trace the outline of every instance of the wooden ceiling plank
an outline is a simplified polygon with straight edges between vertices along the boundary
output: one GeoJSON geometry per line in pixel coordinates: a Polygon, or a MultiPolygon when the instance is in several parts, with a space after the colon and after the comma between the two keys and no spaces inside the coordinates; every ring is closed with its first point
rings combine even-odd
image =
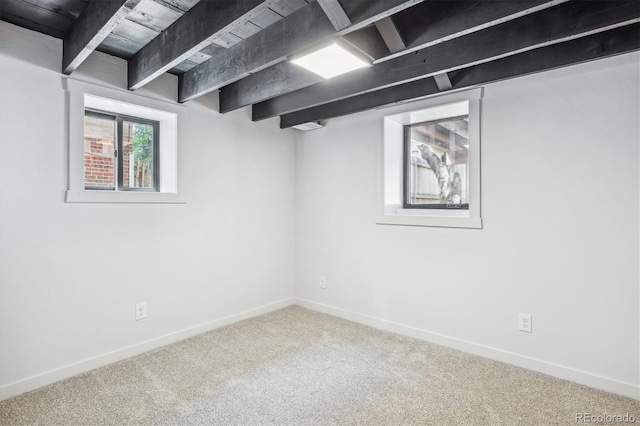
{"type": "Polygon", "coordinates": [[[283,17],[287,16],[306,6],[308,4],[302,0],[275,0],[269,4],[269,8],[276,13],[283,17]]]}
{"type": "MultiPolygon", "coordinates": [[[[346,11],[356,17],[352,26],[337,33],[316,1],[270,26],[253,36],[231,47],[226,51],[190,70],[181,77],[179,84],[179,101],[184,102],[230,84],[259,71],[284,60],[290,55],[337,35],[343,35],[365,27],[395,11],[415,5],[419,0],[346,0],[342,3],[346,11]]],[[[270,77],[265,75],[258,83],[261,93],[269,91],[270,77]]],[[[310,73],[298,73],[297,75],[310,84],[317,83],[308,79],[310,73]]],[[[227,104],[229,111],[246,105],[227,104]]],[[[241,89],[253,90],[252,84],[248,84],[241,89]]]]}
{"type": "Polygon", "coordinates": [[[226,31],[219,34],[214,38],[211,39],[211,42],[216,45],[226,49],[237,44],[243,40],[243,39],[239,37],[232,33],[226,31]]]}
{"type": "MultiPolygon", "coordinates": [[[[455,89],[467,88],[521,76],[635,51],[640,50],[640,24],[634,24],[565,42],[503,58],[498,60],[466,68],[453,73],[451,79],[455,89]]],[[[281,116],[280,127],[287,128],[300,124],[333,118],[382,107],[390,106],[403,102],[408,102],[439,94],[440,90],[433,79],[429,78],[411,82],[327,104],[287,114],[281,116]]]]}
{"type": "Polygon", "coordinates": [[[185,12],[187,11],[197,4],[199,0],[153,0],[156,2],[165,6],[181,12],[185,12]]]}
{"type": "Polygon", "coordinates": [[[178,64],[211,43],[211,39],[237,21],[243,22],[250,19],[252,11],[263,2],[256,0],[245,0],[241,1],[225,0],[217,1],[201,1],[170,26],[129,60],[128,67],[128,85],[130,90],[137,89],[178,64]]]}
{"type": "Polygon", "coordinates": [[[116,55],[119,57],[123,57],[128,58],[132,56],[142,48],[144,44],[119,35],[115,33],[110,33],[99,46],[99,50],[107,53],[116,55]]]}
{"type": "Polygon", "coordinates": [[[375,25],[381,36],[388,48],[390,52],[394,53],[402,51],[406,49],[406,45],[393,20],[392,17],[388,17],[376,22],[375,25]]]}
{"type": "MultiPolygon", "coordinates": [[[[633,1],[588,1],[565,3],[542,11],[446,42],[360,70],[275,98],[253,105],[253,120],[259,120],[326,103],[445,72],[462,68],[516,54],[525,51],[587,35],[593,32],[606,30],[616,25],[626,25],[640,20],[640,3],[633,1]]],[[[222,109],[223,101],[221,96],[220,103],[222,109]]]]}
{"type": "Polygon", "coordinates": [[[142,45],[145,45],[158,36],[159,32],[130,20],[125,18],[111,33],[115,34],[123,38],[131,40],[142,45]]]}
{"type": "MultiPolygon", "coordinates": [[[[300,73],[297,69],[286,62],[282,62],[266,67],[260,71],[225,86],[220,95],[220,104],[221,112],[228,112],[241,107],[264,101],[276,95],[277,92],[271,83],[271,75],[278,75],[281,79],[274,82],[283,94],[302,89],[306,87],[323,81],[322,77],[315,76],[315,80],[309,75],[300,73]]],[[[488,21],[494,23],[527,11],[549,5],[548,0],[529,0],[516,2],[488,2],[484,1],[470,2],[475,5],[474,13],[469,15],[469,8],[459,8],[454,11],[449,9],[439,18],[445,21],[441,23],[430,22],[428,26],[420,26],[421,31],[427,35],[418,39],[417,43],[429,43],[433,45],[444,42],[462,34],[470,28],[486,27],[488,21]],[[479,6],[485,3],[486,10],[479,6]]],[[[397,14],[414,16],[426,13],[431,9],[425,9],[425,3],[434,4],[443,2],[423,2],[394,14],[394,22],[399,23],[396,19],[397,14]]],[[[204,74],[214,72],[215,67],[206,62],[190,71],[194,78],[203,78],[203,86],[206,86],[208,77],[194,74],[201,69],[204,74]]],[[[359,22],[354,16],[362,16],[361,8],[354,7],[354,2],[343,2],[343,5],[354,21],[359,22]]],[[[381,62],[388,58],[392,59],[410,51],[406,50],[396,54],[392,54],[375,59],[374,63],[381,62]]],[[[186,74],[185,82],[192,77],[186,74]]],[[[377,21],[389,15],[383,15],[377,21]]],[[[184,90],[186,96],[189,90],[184,90]]]]}
{"type": "Polygon", "coordinates": [[[268,8],[266,8],[262,13],[258,14],[249,21],[263,29],[268,27],[273,24],[282,19],[280,15],[268,8]]]}
{"type": "Polygon", "coordinates": [[[201,63],[211,58],[212,57],[201,52],[196,52],[195,54],[188,58],[189,61],[194,63],[197,64],[201,63]]]}
{"type": "Polygon", "coordinates": [[[90,2],[76,21],[67,35],[63,38],[63,63],[62,70],[64,74],[71,74],[100,44],[123,19],[136,7],[140,0],[114,0],[106,2],[90,2]]]}
{"type": "Polygon", "coordinates": [[[333,26],[336,31],[340,31],[352,25],[352,23],[350,19],[338,1],[339,0],[317,0],[321,7],[333,26]]]}
{"type": "Polygon", "coordinates": [[[234,35],[242,39],[245,39],[261,31],[263,29],[249,21],[247,21],[239,25],[235,26],[231,31],[234,35]]]}
{"type": "Polygon", "coordinates": [[[158,3],[153,0],[141,0],[139,6],[129,15],[128,19],[154,30],[160,32],[166,29],[182,16],[182,12],[158,3]]]}

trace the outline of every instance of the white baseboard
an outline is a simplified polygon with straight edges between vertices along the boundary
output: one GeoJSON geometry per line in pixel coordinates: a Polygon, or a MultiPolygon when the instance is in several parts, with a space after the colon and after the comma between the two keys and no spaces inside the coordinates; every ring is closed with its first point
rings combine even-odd
{"type": "Polygon", "coordinates": [[[300,306],[380,329],[427,341],[491,359],[507,363],[573,382],[631,398],[640,400],[640,386],[604,377],[594,374],[519,354],[514,353],[429,331],[405,325],[344,309],[296,297],[295,303],[300,306]]]}
{"type": "Polygon", "coordinates": [[[229,324],[260,315],[295,304],[295,298],[288,298],[235,314],[177,331],[110,352],[87,359],[5,385],[0,387],[0,401],[91,370],[143,353],[229,324]]]}

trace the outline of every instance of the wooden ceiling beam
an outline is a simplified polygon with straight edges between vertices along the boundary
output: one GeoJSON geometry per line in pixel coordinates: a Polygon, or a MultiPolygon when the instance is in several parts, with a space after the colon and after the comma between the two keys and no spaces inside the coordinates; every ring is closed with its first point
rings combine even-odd
{"type": "Polygon", "coordinates": [[[490,61],[548,45],[558,43],[615,27],[640,21],[640,4],[636,1],[582,1],[566,3],[452,40],[363,69],[357,70],[330,80],[253,105],[252,117],[256,121],[331,102],[369,92],[490,61]]]}
{"type": "MultiPolygon", "coordinates": [[[[451,73],[453,89],[462,89],[535,73],[595,60],[639,50],[640,46],[640,23],[626,26],[507,57],[494,61],[473,66],[451,73]]],[[[440,94],[440,90],[433,79],[429,78],[407,83],[295,112],[281,116],[280,127],[287,128],[304,123],[329,119],[377,108],[413,101],[440,94]]]]}
{"type": "MultiPolygon", "coordinates": [[[[554,3],[546,0],[498,1],[481,0],[466,2],[423,2],[394,15],[394,21],[401,29],[400,22],[396,17],[405,15],[418,19],[418,22],[411,22],[420,30],[420,35],[412,35],[413,42],[408,46],[413,50],[418,46],[435,45],[465,34],[471,31],[511,19],[534,9],[549,7],[554,3]],[[450,5],[447,9],[441,10],[442,5],[450,5]]],[[[232,111],[238,108],[264,101],[277,95],[292,92],[323,81],[323,77],[304,71],[284,61],[267,67],[260,71],[223,87],[220,93],[220,111],[224,113],[232,111]]],[[[381,62],[410,52],[406,50],[377,59],[373,63],[381,62]]]]}
{"type": "Polygon", "coordinates": [[[63,51],[62,72],[67,75],[71,74],[100,44],[113,30],[137,5],[142,0],[114,0],[105,2],[99,1],[93,1],[88,4],[63,39],[63,51]]]}
{"type": "Polygon", "coordinates": [[[211,39],[221,32],[250,20],[252,15],[258,12],[259,7],[263,2],[259,0],[218,0],[214,1],[201,1],[183,15],[158,36],[136,53],[128,62],[128,86],[131,91],[141,87],[193,55],[211,43],[211,39]]]}
{"type": "Polygon", "coordinates": [[[403,39],[406,45],[406,49],[381,59],[377,62],[384,61],[438,44],[438,43],[456,38],[510,21],[564,3],[570,0],[521,0],[515,1],[487,0],[477,1],[452,1],[426,2],[417,6],[410,11],[404,11],[394,16],[394,21],[399,28],[403,29],[403,39]]]}
{"type": "MultiPolygon", "coordinates": [[[[337,33],[319,4],[314,2],[266,28],[260,32],[234,45],[207,61],[186,72],[179,80],[179,101],[184,102],[238,81],[245,80],[255,73],[277,64],[293,54],[336,36],[344,35],[363,28],[378,20],[416,4],[424,0],[343,0],[342,5],[345,11],[349,15],[352,25],[337,33]]],[[[250,79],[241,89],[253,90],[250,79]]],[[[246,105],[231,105],[225,111],[229,111],[246,105]]],[[[262,80],[258,82],[261,89],[269,90],[262,80]]],[[[305,71],[302,75],[312,74],[305,71]]],[[[314,78],[309,84],[318,80],[314,78]]],[[[270,77],[278,74],[271,73],[270,77]]]]}

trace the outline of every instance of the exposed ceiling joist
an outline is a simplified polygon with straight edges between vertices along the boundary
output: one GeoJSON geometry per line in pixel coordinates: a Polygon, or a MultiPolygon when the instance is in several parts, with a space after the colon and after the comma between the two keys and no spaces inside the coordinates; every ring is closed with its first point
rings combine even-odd
{"type": "MultiPolygon", "coordinates": [[[[413,17],[420,16],[428,25],[418,25],[420,36],[414,34],[412,48],[418,43],[433,46],[468,33],[470,29],[487,27],[488,22],[494,24],[514,18],[530,11],[534,8],[550,7],[555,3],[543,0],[513,2],[509,1],[488,2],[484,1],[464,2],[424,2],[398,14],[406,14],[413,17]],[[442,3],[454,5],[465,3],[466,7],[448,8],[436,22],[430,14],[440,7],[442,3]]],[[[281,62],[226,86],[220,91],[220,112],[225,113],[241,107],[258,103],[277,95],[292,92],[323,81],[321,77],[308,72],[301,72],[298,68],[286,62],[281,62]]],[[[393,59],[409,50],[379,58],[375,62],[383,61],[388,58],[393,59]]]]}
{"type": "MultiPolygon", "coordinates": [[[[337,33],[327,18],[320,5],[315,2],[275,23],[257,34],[240,42],[208,61],[202,63],[187,72],[179,80],[179,101],[184,102],[242,79],[250,81],[244,83],[249,90],[253,90],[251,74],[265,69],[284,60],[290,55],[337,35],[343,35],[363,28],[378,20],[419,3],[424,0],[344,0],[342,5],[351,18],[352,25],[337,33]]],[[[259,79],[256,84],[262,90],[271,90],[267,86],[272,82],[259,79]]],[[[232,104],[225,108],[226,112],[249,104],[236,106],[232,104]]]]}
{"type": "Polygon", "coordinates": [[[114,29],[136,6],[142,0],[114,0],[106,2],[91,1],[75,22],[63,40],[63,56],[62,73],[69,75],[91,54],[114,29]]]}
{"type": "Polygon", "coordinates": [[[340,31],[352,25],[352,23],[350,19],[338,1],[339,0],[317,0],[324,12],[336,31],[340,31]]]}
{"type": "Polygon", "coordinates": [[[284,95],[253,105],[253,120],[259,120],[276,116],[416,80],[444,72],[460,69],[552,44],[559,43],[583,36],[639,21],[640,7],[637,1],[589,1],[585,2],[570,2],[449,41],[363,69],[284,95]]]}
{"type": "Polygon", "coordinates": [[[394,17],[395,22],[404,29],[403,36],[407,49],[378,60],[383,61],[392,59],[398,56],[421,50],[439,43],[466,35],[552,7],[557,6],[570,0],[538,0],[494,1],[480,0],[476,1],[447,1],[425,2],[409,11],[402,12],[394,17]]]}
{"type": "Polygon", "coordinates": [[[264,30],[218,53],[213,60],[206,61],[183,74],[180,78],[179,85],[179,101],[184,102],[195,98],[229,84],[258,70],[281,61],[288,55],[310,45],[316,40],[332,36],[335,31],[318,4],[314,2],[264,29],[264,30]]]}
{"type": "Polygon", "coordinates": [[[252,12],[263,3],[259,0],[217,0],[215,1],[201,1],[182,16],[158,36],[136,53],[128,62],[128,84],[130,91],[139,88],[193,55],[211,43],[211,39],[217,34],[235,25],[239,25],[250,19],[252,12]]]}
{"type": "MultiPolygon", "coordinates": [[[[626,26],[538,49],[529,51],[490,62],[477,65],[454,72],[451,78],[454,89],[461,89],[489,83],[520,76],[604,58],[633,51],[640,49],[640,23],[626,26]]],[[[407,83],[295,112],[281,116],[280,128],[288,128],[303,123],[329,119],[355,113],[439,94],[440,90],[433,79],[428,78],[407,83]]]]}
{"type": "Polygon", "coordinates": [[[387,17],[377,22],[374,24],[382,37],[390,52],[394,53],[402,51],[406,49],[406,45],[393,20],[392,17],[387,17]]]}

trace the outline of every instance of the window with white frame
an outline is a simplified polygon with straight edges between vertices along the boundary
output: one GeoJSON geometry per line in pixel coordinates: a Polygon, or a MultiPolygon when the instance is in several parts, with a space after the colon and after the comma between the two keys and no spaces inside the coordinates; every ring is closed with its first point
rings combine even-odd
{"type": "Polygon", "coordinates": [[[398,112],[384,117],[384,130],[382,176],[382,196],[383,210],[376,223],[380,224],[472,228],[481,228],[480,203],[480,108],[481,88],[403,105],[394,109],[398,112]]]}
{"type": "Polygon", "coordinates": [[[184,199],[177,194],[177,155],[178,117],[184,113],[184,107],[118,90],[70,79],[64,79],[68,93],[68,120],[69,138],[68,187],[65,197],[65,202],[76,203],[185,203],[184,199]]]}

